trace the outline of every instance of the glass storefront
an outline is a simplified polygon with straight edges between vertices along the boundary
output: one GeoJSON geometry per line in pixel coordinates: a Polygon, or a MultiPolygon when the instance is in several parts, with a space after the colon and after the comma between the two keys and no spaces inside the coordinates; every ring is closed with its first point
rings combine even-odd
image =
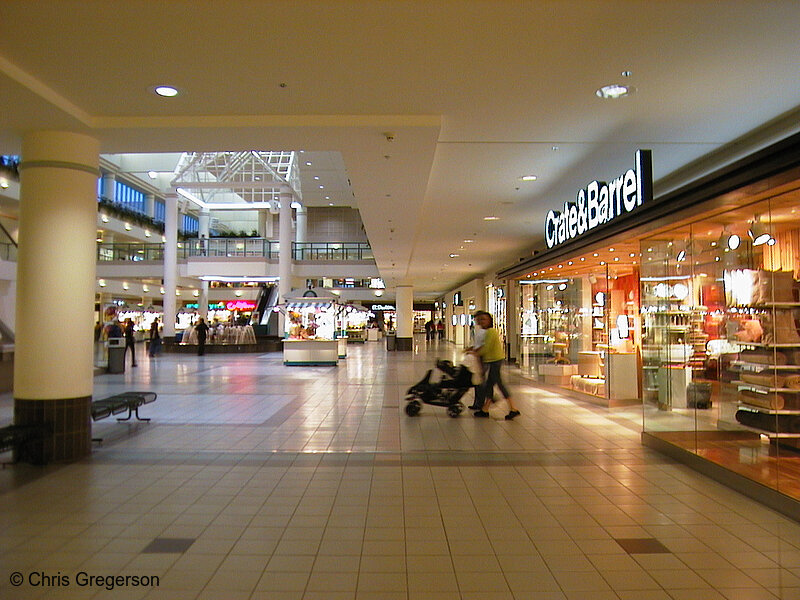
{"type": "Polygon", "coordinates": [[[518,363],[523,374],[538,383],[608,407],[640,402],[643,408],[643,432],[662,443],[713,463],[796,500],[800,500],[800,218],[800,179],[771,188],[762,184],[726,197],[724,202],[712,201],[710,208],[639,235],[618,234],[568,260],[540,267],[515,282],[518,292],[518,363]]]}
{"type": "Polygon", "coordinates": [[[800,334],[797,327],[800,314],[800,223],[797,219],[800,202],[797,190],[792,190],[641,239],[641,265],[643,332],[644,431],[666,442],[696,454],[787,495],[800,500],[800,334]]]}
{"type": "Polygon", "coordinates": [[[586,395],[590,399],[608,407],[641,401],[641,379],[638,375],[641,350],[641,320],[639,314],[639,281],[638,246],[634,253],[632,246],[623,244],[602,249],[532,273],[530,277],[519,281],[519,364],[524,374],[541,383],[558,386],[586,395]]]}

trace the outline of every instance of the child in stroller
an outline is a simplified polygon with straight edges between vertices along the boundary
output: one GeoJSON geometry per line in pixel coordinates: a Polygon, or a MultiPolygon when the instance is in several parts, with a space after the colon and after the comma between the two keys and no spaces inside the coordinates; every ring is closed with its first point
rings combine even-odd
{"type": "Polygon", "coordinates": [[[455,418],[463,411],[464,405],[460,400],[468,390],[473,387],[473,373],[464,365],[456,366],[450,361],[437,359],[436,368],[443,373],[441,379],[437,382],[430,382],[434,371],[429,369],[423,379],[408,389],[406,399],[408,403],[405,408],[407,416],[415,416],[419,414],[423,403],[438,406],[446,407],[449,416],[455,418]]]}

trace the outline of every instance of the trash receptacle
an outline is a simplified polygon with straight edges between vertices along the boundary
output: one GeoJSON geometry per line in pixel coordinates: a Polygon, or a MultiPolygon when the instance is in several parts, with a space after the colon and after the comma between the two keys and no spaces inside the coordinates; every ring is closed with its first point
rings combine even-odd
{"type": "Polygon", "coordinates": [[[392,351],[396,350],[396,332],[387,332],[386,335],[386,347],[387,351],[392,351]]]}
{"type": "Polygon", "coordinates": [[[108,338],[108,362],[107,373],[125,373],[125,338],[120,337],[118,338],[108,338]]]}

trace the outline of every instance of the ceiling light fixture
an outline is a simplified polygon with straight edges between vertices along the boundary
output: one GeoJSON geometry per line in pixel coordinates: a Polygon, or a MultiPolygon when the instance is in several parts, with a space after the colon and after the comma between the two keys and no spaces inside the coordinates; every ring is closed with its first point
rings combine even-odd
{"type": "Polygon", "coordinates": [[[596,90],[596,95],[601,98],[606,99],[617,99],[629,96],[633,93],[634,89],[633,87],[619,84],[611,84],[602,87],[596,90]]]}
{"type": "Polygon", "coordinates": [[[178,89],[172,86],[163,85],[159,85],[154,88],[154,93],[160,96],[165,97],[176,97],[179,93],[178,89]]]}
{"type": "Polygon", "coordinates": [[[158,177],[158,173],[156,171],[150,170],[147,174],[151,179],[155,179],[158,177]]]}
{"type": "Polygon", "coordinates": [[[483,217],[483,220],[488,221],[495,221],[499,220],[499,217],[495,216],[487,216],[483,217]]]}
{"type": "Polygon", "coordinates": [[[0,179],[0,188],[5,189],[9,188],[9,184],[7,180],[5,179],[0,179]]]}
{"type": "Polygon", "coordinates": [[[537,176],[535,175],[524,175],[520,177],[519,178],[520,181],[533,181],[537,180],[537,176]]]}
{"type": "Polygon", "coordinates": [[[449,254],[450,259],[451,258],[455,258],[460,256],[461,255],[454,253],[449,254]]]}

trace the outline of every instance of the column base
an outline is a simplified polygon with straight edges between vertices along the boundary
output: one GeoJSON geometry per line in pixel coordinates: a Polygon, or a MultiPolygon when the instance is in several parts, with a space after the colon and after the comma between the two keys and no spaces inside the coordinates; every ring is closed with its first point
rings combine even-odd
{"type": "Polygon", "coordinates": [[[91,396],[77,398],[37,400],[14,398],[14,424],[19,425],[43,425],[49,432],[40,440],[28,443],[20,455],[15,454],[15,459],[36,464],[45,464],[49,462],[66,462],[80,459],[91,454],[91,420],[90,416],[91,396]]]}
{"type": "Polygon", "coordinates": [[[413,338],[404,338],[396,337],[396,344],[395,349],[398,351],[411,351],[413,348],[413,338]]]}

